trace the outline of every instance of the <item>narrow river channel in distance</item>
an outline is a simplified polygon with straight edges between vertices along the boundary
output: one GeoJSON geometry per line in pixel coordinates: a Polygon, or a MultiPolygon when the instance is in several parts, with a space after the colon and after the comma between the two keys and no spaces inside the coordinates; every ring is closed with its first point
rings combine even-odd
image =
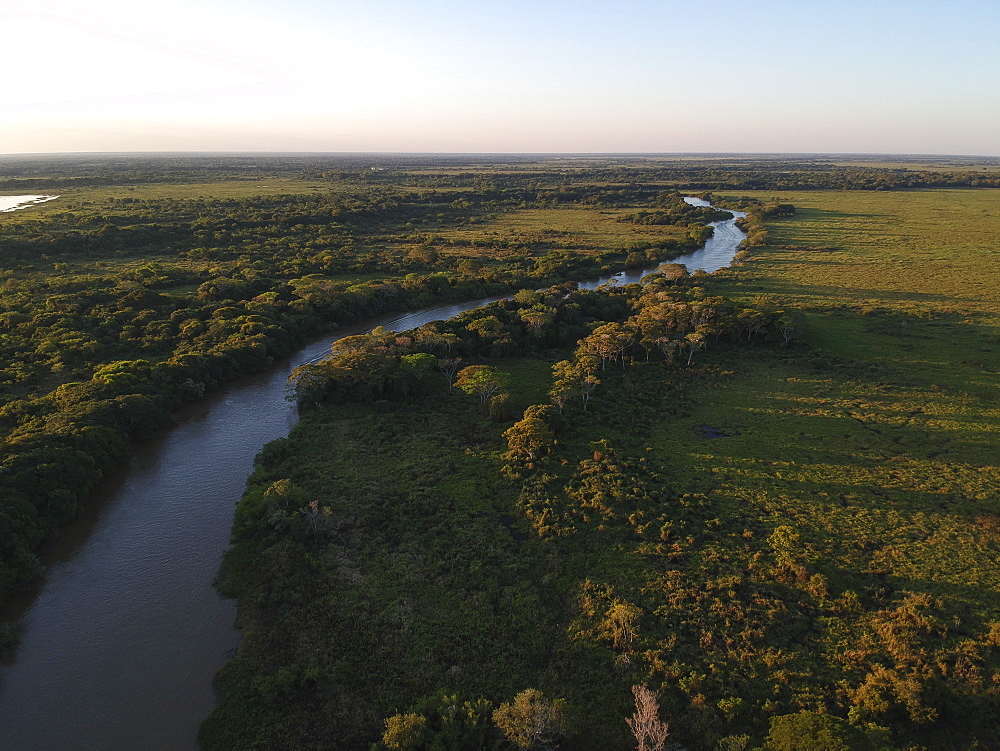
{"type": "MultiPolygon", "coordinates": [[[[104,482],[81,518],[65,528],[43,558],[48,571],[36,589],[9,603],[2,616],[19,621],[23,636],[15,653],[0,666],[0,750],[37,751],[195,749],[197,728],[216,704],[211,679],[231,655],[238,641],[235,602],[220,597],[211,584],[228,543],[233,514],[258,451],[268,442],[287,435],[297,420],[294,406],[285,399],[287,378],[296,365],[323,357],[336,339],[381,325],[396,331],[413,328],[500,299],[490,298],[372,319],[317,340],[265,372],[239,379],[179,413],[176,425],[134,449],[127,466],[104,482]]],[[[732,220],[714,223],[715,234],[702,250],[671,261],[712,272],[729,265],[743,235],[732,220]]],[[[654,269],[625,272],[579,285],[591,289],[605,282],[634,283],[654,269]]],[[[699,199],[685,198],[690,204],[709,205],[699,199]]]]}

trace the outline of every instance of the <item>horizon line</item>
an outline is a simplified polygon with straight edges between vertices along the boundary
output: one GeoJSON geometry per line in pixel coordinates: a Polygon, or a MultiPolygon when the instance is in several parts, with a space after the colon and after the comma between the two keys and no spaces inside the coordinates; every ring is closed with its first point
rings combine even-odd
{"type": "Polygon", "coordinates": [[[743,151],[725,152],[703,151],[669,152],[638,151],[622,152],[579,151],[573,152],[535,151],[292,151],[256,150],[223,151],[219,150],[162,150],[146,151],[131,150],[127,151],[66,151],[44,152],[16,152],[0,154],[0,158],[79,157],[106,156],[110,157],[163,156],[260,156],[277,157],[308,156],[317,157],[346,156],[485,157],[565,157],[588,158],[608,157],[625,158],[674,157],[885,157],[907,158],[948,158],[1000,160],[1000,155],[903,152],[823,152],[819,151],[801,152],[753,152],[743,151]]]}

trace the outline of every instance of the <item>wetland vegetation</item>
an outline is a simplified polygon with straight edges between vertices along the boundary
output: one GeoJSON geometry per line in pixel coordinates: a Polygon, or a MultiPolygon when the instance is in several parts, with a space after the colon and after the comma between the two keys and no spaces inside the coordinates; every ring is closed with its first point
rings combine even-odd
{"type": "Polygon", "coordinates": [[[330,359],[298,370],[294,382],[303,418],[291,435],[264,449],[237,513],[219,587],[239,600],[242,642],[219,678],[220,704],[201,729],[205,748],[635,748],[691,748],[976,749],[998,746],[1000,480],[998,166],[961,159],[890,163],[842,159],[228,158],[151,159],[4,163],[1,184],[12,193],[57,192],[62,198],[0,217],[3,269],[3,592],[35,576],[38,545],[77,510],[99,478],[178,407],[240,373],[261,369],[311,335],[376,313],[521,290],[511,299],[406,333],[381,332],[339,340],[330,359]],[[748,239],[733,268],[707,277],[667,266],[646,284],[579,292],[572,283],[600,272],[661,262],[703,242],[717,213],[683,204],[681,192],[710,192],[717,208],[746,210],[748,239]]]}

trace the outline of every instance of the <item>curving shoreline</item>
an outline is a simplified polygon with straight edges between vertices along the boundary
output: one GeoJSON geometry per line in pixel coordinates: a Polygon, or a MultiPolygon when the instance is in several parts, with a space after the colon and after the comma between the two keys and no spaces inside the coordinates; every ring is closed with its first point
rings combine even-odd
{"type": "Polygon", "coordinates": [[[17,195],[15,196],[0,196],[0,213],[6,213],[28,208],[32,206],[59,198],[61,196],[55,195],[17,195]]]}

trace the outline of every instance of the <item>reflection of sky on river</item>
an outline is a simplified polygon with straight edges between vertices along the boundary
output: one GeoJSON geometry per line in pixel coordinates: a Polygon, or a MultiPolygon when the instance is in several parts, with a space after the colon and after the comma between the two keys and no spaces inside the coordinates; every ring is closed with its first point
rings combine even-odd
{"type": "MultiPolygon", "coordinates": [[[[740,243],[747,235],[735,225],[736,220],[746,216],[746,212],[730,211],[735,215],[732,219],[711,223],[715,230],[713,235],[701,249],[665,262],[669,264],[677,263],[685,265],[690,273],[700,268],[709,273],[729,266],[740,243]]],[[[612,278],[613,284],[620,285],[640,282],[643,277],[656,271],[658,267],[629,270],[617,273],[612,278]]],[[[695,206],[709,206],[710,202],[694,197],[685,197],[684,201],[695,206]]],[[[595,289],[606,280],[602,279],[596,281],[579,283],[580,289],[595,289]]]]}
{"type": "Polygon", "coordinates": [[[44,202],[58,198],[60,196],[32,195],[16,195],[14,196],[0,196],[0,213],[15,211],[35,204],[44,202]]]}

